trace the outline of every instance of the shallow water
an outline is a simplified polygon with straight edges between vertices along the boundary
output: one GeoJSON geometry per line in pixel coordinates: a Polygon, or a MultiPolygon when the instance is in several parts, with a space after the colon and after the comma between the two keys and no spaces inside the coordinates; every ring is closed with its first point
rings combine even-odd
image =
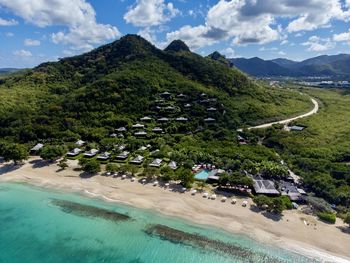
{"type": "Polygon", "coordinates": [[[315,262],[310,259],[281,249],[262,244],[240,235],[232,235],[219,230],[196,226],[187,222],[162,216],[153,212],[122,205],[113,204],[77,195],[52,191],[20,184],[0,184],[0,262],[24,262],[28,263],[37,262],[85,262],[139,262],[188,262],[258,262],[315,262]]]}

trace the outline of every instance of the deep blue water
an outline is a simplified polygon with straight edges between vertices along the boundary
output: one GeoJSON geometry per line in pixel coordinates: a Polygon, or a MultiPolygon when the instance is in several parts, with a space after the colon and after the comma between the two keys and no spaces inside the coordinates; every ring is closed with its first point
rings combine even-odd
{"type": "Polygon", "coordinates": [[[0,184],[0,263],[23,263],[52,262],[56,263],[79,262],[85,263],[94,262],[150,262],[155,263],[190,262],[258,262],[312,262],[311,260],[293,253],[258,243],[246,237],[238,235],[232,235],[219,230],[196,226],[187,222],[162,216],[152,212],[121,205],[112,204],[78,195],[51,191],[20,184],[0,184]],[[158,230],[159,225],[170,227],[165,229],[175,231],[175,238],[177,232],[195,234],[190,236],[185,235],[183,240],[170,239],[155,232],[150,233],[146,231],[152,226],[158,230]],[[109,211],[117,212],[116,217],[111,218],[109,211]],[[126,220],[123,215],[130,216],[126,220]]]}

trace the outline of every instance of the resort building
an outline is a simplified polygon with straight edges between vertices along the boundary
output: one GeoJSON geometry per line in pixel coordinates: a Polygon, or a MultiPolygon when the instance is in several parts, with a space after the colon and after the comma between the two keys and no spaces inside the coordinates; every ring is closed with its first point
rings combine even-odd
{"type": "Polygon", "coordinates": [[[241,136],[239,135],[238,134],[237,139],[238,143],[242,145],[243,145],[247,144],[247,140],[241,136]]]}
{"type": "Polygon", "coordinates": [[[134,129],[141,129],[145,128],[145,125],[141,124],[136,124],[131,127],[134,129]]]}
{"type": "Polygon", "coordinates": [[[140,119],[140,120],[144,122],[148,122],[153,120],[151,119],[153,118],[146,116],[140,119]]]}
{"type": "Polygon", "coordinates": [[[104,161],[109,159],[111,155],[111,153],[107,152],[105,152],[103,153],[96,158],[99,160],[100,160],[104,161]]]}
{"type": "Polygon", "coordinates": [[[166,91],[166,92],[161,93],[160,96],[164,98],[170,98],[171,94],[172,93],[170,93],[166,91]]]}
{"type": "Polygon", "coordinates": [[[123,151],[126,147],[126,145],[124,144],[119,144],[121,145],[117,145],[117,147],[116,147],[118,151],[123,151]]]}
{"type": "Polygon", "coordinates": [[[115,130],[118,132],[125,132],[128,130],[124,127],[121,127],[115,130]]]}
{"type": "Polygon", "coordinates": [[[162,159],[156,159],[152,161],[153,162],[149,164],[149,166],[159,168],[160,167],[162,163],[162,159]]]}
{"type": "Polygon", "coordinates": [[[120,160],[124,160],[127,159],[130,153],[127,151],[123,151],[125,152],[120,153],[116,158],[120,160]]]}
{"type": "Polygon", "coordinates": [[[40,151],[44,146],[44,144],[40,143],[36,144],[33,148],[32,147],[30,151],[33,155],[34,154],[40,151]]]}
{"type": "Polygon", "coordinates": [[[138,164],[139,165],[140,164],[144,161],[144,157],[140,155],[138,155],[138,156],[134,158],[134,159],[129,162],[132,164],[138,164]]]}
{"type": "Polygon", "coordinates": [[[189,119],[184,117],[183,117],[176,118],[176,121],[179,122],[187,122],[188,120],[189,119]]]}
{"type": "Polygon", "coordinates": [[[176,108],[172,106],[168,106],[164,108],[165,111],[170,112],[174,111],[175,109],[176,108]]]}
{"type": "Polygon", "coordinates": [[[74,157],[80,154],[82,151],[80,148],[74,148],[74,149],[68,152],[67,155],[67,156],[72,157],[74,157]]]}
{"type": "Polygon", "coordinates": [[[184,99],[188,97],[186,95],[181,93],[182,94],[178,94],[177,97],[177,98],[182,99],[184,99]]]}
{"type": "Polygon", "coordinates": [[[213,118],[207,118],[203,120],[205,121],[203,122],[210,123],[214,123],[216,120],[213,118]]]}
{"type": "Polygon", "coordinates": [[[155,133],[162,133],[163,131],[163,129],[159,127],[155,127],[155,128],[151,130],[155,133]]]}
{"type": "Polygon", "coordinates": [[[118,135],[115,133],[111,133],[113,134],[110,134],[111,139],[112,138],[116,138],[118,135]]]}
{"type": "Polygon", "coordinates": [[[148,148],[144,146],[142,146],[137,150],[140,151],[146,151],[148,148]]]}
{"type": "Polygon", "coordinates": [[[220,175],[226,172],[224,171],[226,170],[218,169],[214,169],[209,172],[207,180],[210,181],[214,182],[218,182],[220,178],[220,175]]]}
{"type": "Polygon", "coordinates": [[[92,157],[96,156],[99,151],[96,149],[92,149],[90,150],[84,154],[84,157],[92,158],[92,157]]]}
{"type": "Polygon", "coordinates": [[[168,167],[174,170],[176,170],[178,167],[176,162],[174,161],[170,161],[168,165],[168,167]]]}
{"type": "Polygon", "coordinates": [[[274,196],[280,195],[280,192],[276,189],[273,181],[260,179],[253,179],[253,187],[256,194],[263,194],[267,195],[274,196]]]}
{"type": "Polygon", "coordinates": [[[300,201],[300,199],[302,195],[306,195],[306,192],[302,189],[296,187],[294,183],[283,181],[281,181],[280,184],[280,190],[282,195],[284,195],[288,196],[290,200],[295,202],[300,201]]]}
{"type": "Polygon", "coordinates": [[[169,120],[169,119],[165,117],[161,117],[163,118],[158,119],[158,121],[164,123],[164,122],[168,122],[169,120]]]}
{"type": "Polygon", "coordinates": [[[183,106],[185,107],[183,108],[188,109],[192,107],[192,105],[188,103],[183,106]]]}
{"type": "Polygon", "coordinates": [[[216,108],[212,107],[206,109],[208,110],[206,111],[211,112],[215,112],[218,110],[216,108]]]}
{"type": "Polygon", "coordinates": [[[79,140],[74,143],[79,147],[81,147],[85,145],[86,143],[86,142],[82,140],[79,140]]]}
{"type": "Polygon", "coordinates": [[[139,131],[141,132],[137,132],[133,134],[137,137],[146,137],[147,136],[147,132],[143,131],[139,131]]]}

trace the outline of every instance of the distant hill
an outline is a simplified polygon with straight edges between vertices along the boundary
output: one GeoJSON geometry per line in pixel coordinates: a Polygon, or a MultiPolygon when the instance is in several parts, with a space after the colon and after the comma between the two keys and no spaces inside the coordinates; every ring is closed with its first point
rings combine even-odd
{"type": "Polygon", "coordinates": [[[22,69],[14,68],[0,68],[0,75],[11,73],[16,72],[22,69]]]}
{"type": "Polygon", "coordinates": [[[236,67],[244,72],[253,76],[288,76],[295,77],[318,76],[320,77],[325,76],[343,76],[350,77],[350,54],[340,54],[331,56],[325,55],[312,58],[299,62],[281,58],[270,60],[265,60],[258,58],[252,58],[248,59],[244,58],[240,58],[230,59],[230,62],[236,67]]]}

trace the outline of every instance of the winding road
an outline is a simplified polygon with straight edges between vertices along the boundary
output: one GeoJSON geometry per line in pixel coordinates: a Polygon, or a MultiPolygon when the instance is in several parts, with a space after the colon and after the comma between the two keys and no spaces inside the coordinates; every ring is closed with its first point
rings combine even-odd
{"type": "MultiPolygon", "coordinates": [[[[314,108],[311,111],[301,115],[291,118],[286,119],[284,120],[268,123],[256,126],[249,127],[247,128],[248,130],[255,129],[259,129],[271,127],[272,125],[279,124],[286,124],[298,119],[304,118],[312,115],[317,113],[319,109],[319,105],[317,101],[313,98],[311,98],[312,103],[314,104],[314,108]]],[[[242,131],[242,129],[237,130],[240,131],[242,131]]]]}

